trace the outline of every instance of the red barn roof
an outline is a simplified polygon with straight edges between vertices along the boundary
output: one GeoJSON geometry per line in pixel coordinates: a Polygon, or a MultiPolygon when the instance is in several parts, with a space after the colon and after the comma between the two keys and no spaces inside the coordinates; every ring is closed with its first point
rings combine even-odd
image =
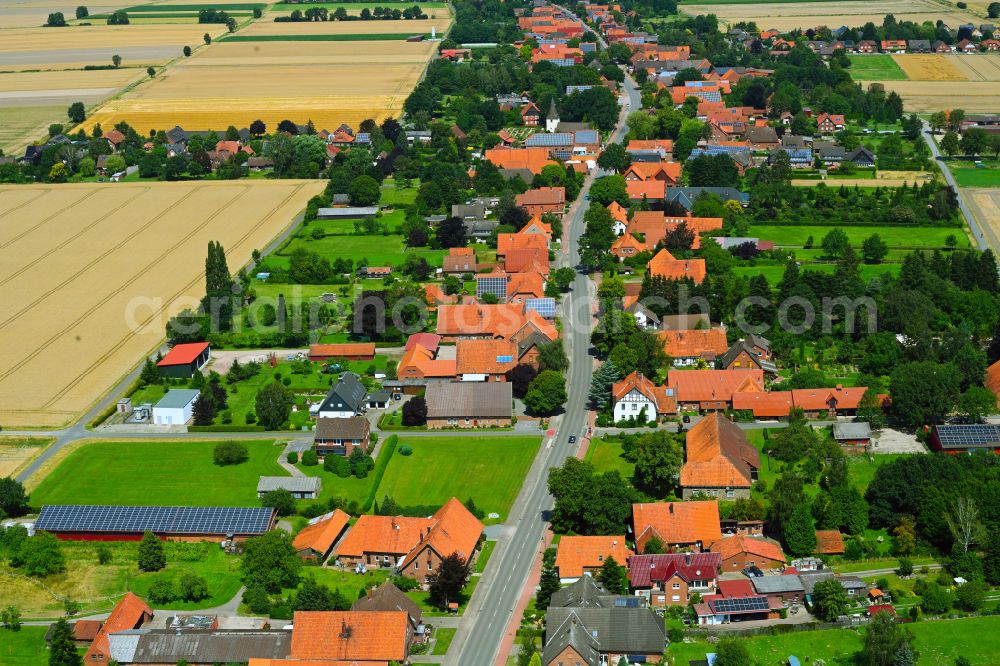
{"type": "Polygon", "coordinates": [[[179,365],[187,365],[193,362],[209,347],[209,343],[205,342],[187,343],[175,345],[157,364],[159,367],[179,365]]]}

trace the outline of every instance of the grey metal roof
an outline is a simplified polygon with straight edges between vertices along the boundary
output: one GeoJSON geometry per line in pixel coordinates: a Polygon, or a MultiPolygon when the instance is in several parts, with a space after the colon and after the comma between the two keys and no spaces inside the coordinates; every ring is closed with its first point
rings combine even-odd
{"type": "Polygon", "coordinates": [[[869,423],[865,422],[857,422],[839,423],[833,425],[833,435],[835,439],[866,439],[871,437],[871,429],[869,423]]]}
{"type": "Polygon", "coordinates": [[[369,437],[370,425],[365,417],[352,417],[348,418],[318,418],[315,434],[315,439],[360,439],[369,437]]]}
{"type": "Polygon", "coordinates": [[[603,607],[604,605],[599,599],[609,594],[592,576],[584,574],[577,581],[553,593],[548,607],[572,607],[576,608],[591,607],[603,607]]]}
{"type": "Polygon", "coordinates": [[[755,590],[759,594],[765,594],[789,592],[800,592],[804,591],[804,586],[798,575],[766,575],[752,578],[750,580],[755,590]]]}
{"type": "Polygon", "coordinates": [[[512,418],[512,385],[508,382],[450,382],[443,384],[434,384],[428,385],[425,397],[427,405],[428,418],[440,419],[445,418],[512,418]]]}
{"type": "Polygon", "coordinates": [[[257,492],[269,492],[282,489],[292,492],[313,492],[319,494],[321,487],[321,479],[318,477],[307,476],[299,477],[290,476],[286,477],[262,476],[259,480],[257,488],[257,492]]]}
{"type": "MultiPolygon", "coordinates": [[[[570,616],[565,619],[562,624],[551,631],[547,631],[549,637],[544,646],[542,656],[543,663],[548,664],[554,663],[557,656],[563,652],[566,648],[572,646],[575,652],[582,657],[588,666],[597,666],[600,662],[599,643],[586,627],[579,622],[576,617],[570,616]]],[[[546,623],[548,628],[550,621],[547,616],[546,623]]]]}
{"type": "Polygon", "coordinates": [[[603,653],[648,654],[662,654],[665,646],[665,629],[663,621],[649,608],[631,608],[613,607],[609,608],[550,608],[546,615],[546,648],[553,642],[559,643],[567,632],[573,633],[579,627],[585,630],[584,634],[596,641],[596,649],[603,653]]]}
{"type": "Polygon", "coordinates": [[[200,393],[197,389],[172,389],[167,391],[166,395],[153,407],[156,408],[183,408],[197,399],[200,393]]]}
{"type": "Polygon", "coordinates": [[[322,403],[319,411],[351,411],[358,412],[362,408],[367,391],[356,374],[349,372],[344,372],[338,382],[331,390],[322,403]]]}
{"type": "Polygon", "coordinates": [[[108,635],[110,657],[120,663],[132,663],[141,636],[152,630],[147,630],[139,629],[116,632],[108,635]]]}
{"type": "Polygon", "coordinates": [[[324,218],[331,218],[361,216],[375,216],[378,212],[378,206],[370,206],[368,207],[352,207],[330,208],[319,208],[317,212],[317,217],[321,219],[324,218]]]}
{"type": "Polygon", "coordinates": [[[198,663],[217,663],[248,662],[251,658],[284,659],[290,655],[292,636],[290,631],[237,630],[217,631],[193,630],[178,633],[172,630],[152,630],[140,635],[131,663],[146,664],[176,663],[181,660],[198,663]]]}
{"type": "Polygon", "coordinates": [[[391,582],[387,581],[374,588],[369,590],[367,594],[353,603],[351,611],[406,611],[414,625],[420,624],[422,617],[422,612],[419,606],[391,582]]]}

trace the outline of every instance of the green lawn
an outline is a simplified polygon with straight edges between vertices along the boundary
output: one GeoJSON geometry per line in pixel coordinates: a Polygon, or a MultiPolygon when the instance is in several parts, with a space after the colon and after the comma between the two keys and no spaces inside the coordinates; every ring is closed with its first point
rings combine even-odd
{"type": "Polygon", "coordinates": [[[849,55],[851,66],[847,71],[854,80],[874,81],[887,80],[907,80],[908,78],[905,73],[891,56],[880,54],[870,55],[849,55]]]}
{"type": "Polygon", "coordinates": [[[278,264],[287,266],[288,258],[295,249],[302,248],[315,252],[330,260],[343,257],[349,258],[356,262],[366,258],[369,265],[401,265],[407,255],[414,254],[422,256],[434,266],[441,266],[446,250],[434,250],[426,248],[407,248],[402,235],[391,234],[387,235],[332,235],[316,240],[306,236],[296,236],[281,250],[280,254],[269,256],[262,265],[273,265],[278,264]]]}
{"type": "Polygon", "coordinates": [[[905,456],[906,454],[882,454],[873,456],[874,462],[870,462],[867,455],[851,456],[847,458],[849,474],[853,485],[858,488],[860,492],[864,493],[867,489],[874,477],[875,473],[879,467],[892,461],[905,456]]]}
{"type": "Polygon", "coordinates": [[[213,464],[213,447],[218,442],[174,441],[154,441],[94,442],[83,445],[74,451],[31,492],[32,505],[38,507],[44,504],[93,504],[211,506],[259,506],[255,488],[261,475],[288,476],[287,472],[276,463],[281,450],[273,441],[245,441],[250,453],[249,461],[239,465],[220,467],[213,464]]]}
{"type": "MultiPolygon", "coordinates": [[[[982,665],[993,664],[1000,649],[1000,616],[935,621],[923,621],[906,625],[916,638],[915,649],[919,656],[917,663],[928,666],[939,666],[952,663],[957,656],[966,656],[973,664],[982,665]]],[[[742,638],[742,642],[749,649],[751,656],[762,664],[783,664],[789,655],[794,655],[803,663],[809,663],[821,658],[829,665],[847,666],[854,663],[853,655],[861,649],[861,632],[850,629],[807,631],[776,636],[758,636],[742,638]]],[[[715,650],[707,642],[700,641],[693,643],[672,644],[667,650],[677,664],[685,664],[688,660],[703,659],[705,654],[715,650]]]]}
{"type": "Polygon", "coordinates": [[[454,496],[463,501],[471,496],[479,508],[487,513],[496,512],[504,519],[522,484],[540,445],[540,437],[519,437],[476,435],[465,437],[409,437],[402,432],[399,436],[400,443],[412,447],[413,453],[409,457],[395,453],[389,464],[377,494],[378,501],[388,494],[401,506],[431,505],[438,506],[454,496]]]}
{"type": "MultiPolygon", "coordinates": [[[[387,178],[383,183],[381,188],[382,192],[380,203],[384,206],[396,206],[414,203],[418,192],[419,185],[419,181],[415,180],[411,182],[411,187],[405,188],[398,188],[393,178],[387,178]]],[[[422,3],[421,7],[428,6],[422,3]]]]}
{"type": "Polygon", "coordinates": [[[990,188],[1000,186],[1000,162],[989,160],[982,161],[986,168],[976,168],[974,162],[968,161],[951,160],[947,163],[956,181],[960,187],[977,188],[990,188]]]}
{"type": "Polygon", "coordinates": [[[494,550],[497,542],[493,540],[488,540],[483,542],[475,565],[474,572],[477,573],[483,573],[494,550]]]}
{"type": "Polygon", "coordinates": [[[48,627],[44,626],[22,626],[19,631],[11,631],[4,629],[0,629],[0,662],[7,666],[46,666],[48,662],[48,652],[44,638],[48,627]]]}
{"type": "Polygon", "coordinates": [[[617,438],[605,436],[591,440],[585,459],[592,464],[598,474],[609,471],[617,471],[625,480],[632,480],[634,473],[634,464],[623,458],[621,441],[617,438]]]}
{"type": "Polygon", "coordinates": [[[220,37],[220,41],[243,42],[254,42],[317,41],[404,41],[414,34],[402,31],[401,33],[348,34],[310,34],[288,35],[231,35],[224,37],[220,37]]]}
{"type": "Polygon", "coordinates": [[[123,11],[130,13],[157,12],[197,12],[201,10],[217,9],[223,9],[228,12],[239,10],[244,10],[263,9],[267,7],[267,3],[228,3],[223,5],[213,4],[157,4],[141,5],[125,8],[123,11]]]}
{"type": "MultiPolygon", "coordinates": [[[[863,226],[844,226],[840,228],[847,234],[850,243],[858,249],[865,238],[877,233],[890,248],[943,248],[947,237],[953,234],[958,242],[957,247],[964,248],[970,245],[962,228],[952,227],[863,226]]],[[[809,237],[813,237],[814,247],[819,247],[824,236],[835,227],[831,226],[785,225],[752,225],[752,234],[756,237],[773,241],[777,246],[803,247],[809,237]]]]}
{"type": "Polygon", "coordinates": [[[129,580],[129,590],[146,599],[150,588],[156,581],[165,579],[171,581],[175,580],[182,572],[191,572],[205,579],[209,586],[210,598],[197,602],[178,602],[166,604],[171,610],[192,610],[216,607],[225,603],[234,597],[241,587],[238,556],[225,554],[215,543],[201,543],[193,544],[168,542],[166,546],[167,566],[163,571],[139,574],[129,580]]]}
{"type": "Polygon", "coordinates": [[[377,585],[388,579],[390,572],[386,569],[372,569],[363,574],[357,574],[352,571],[341,571],[328,567],[307,566],[302,568],[302,578],[311,577],[318,583],[326,586],[332,590],[338,590],[348,599],[352,601],[358,599],[361,591],[368,587],[377,585]]]}
{"type": "MultiPolygon", "coordinates": [[[[733,270],[734,274],[747,276],[764,275],[772,286],[781,280],[785,269],[784,265],[759,265],[755,266],[743,265],[737,265],[733,270]]],[[[872,265],[862,264],[859,268],[859,273],[862,279],[866,281],[888,272],[892,275],[897,275],[901,269],[901,263],[885,263],[884,264],[872,265]]],[[[800,270],[811,270],[829,273],[833,273],[835,269],[835,264],[829,263],[817,263],[815,264],[803,264],[800,270]]]]}
{"type": "Polygon", "coordinates": [[[434,633],[435,642],[431,654],[434,655],[445,655],[447,652],[453,640],[457,630],[454,628],[439,628],[434,633]]]}

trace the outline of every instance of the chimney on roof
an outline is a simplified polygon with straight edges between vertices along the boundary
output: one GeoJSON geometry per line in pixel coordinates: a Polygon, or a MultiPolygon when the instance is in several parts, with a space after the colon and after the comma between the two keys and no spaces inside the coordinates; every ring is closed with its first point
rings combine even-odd
{"type": "Polygon", "coordinates": [[[690,566],[691,562],[691,557],[690,553],[686,553],[688,554],[685,554],[685,564],[690,566]]]}
{"type": "Polygon", "coordinates": [[[669,513],[672,514],[674,513],[674,506],[673,502],[668,504],[669,508],[669,513]]]}

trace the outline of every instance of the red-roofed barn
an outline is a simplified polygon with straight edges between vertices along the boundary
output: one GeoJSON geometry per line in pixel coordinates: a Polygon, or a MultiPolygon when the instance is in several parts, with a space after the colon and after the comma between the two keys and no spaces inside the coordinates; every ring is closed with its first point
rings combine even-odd
{"type": "Polygon", "coordinates": [[[186,343],[175,345],[156,365],[161,376],[185,378],[190,378],[208,362],[210,355],[210,347],[208,342],[200,342],[196,343],[186,343]]]}

